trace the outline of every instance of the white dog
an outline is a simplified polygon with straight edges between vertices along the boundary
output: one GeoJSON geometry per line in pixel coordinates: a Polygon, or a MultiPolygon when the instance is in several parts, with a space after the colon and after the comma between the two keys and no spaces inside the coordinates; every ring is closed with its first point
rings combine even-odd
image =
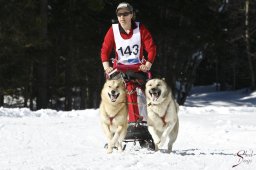
{"type": "Polygon", "coordinates": [[[172,146],[176,139],[178,134],[179,122],[177,113],[178,113],[179,106],[173,97],[171,90],[167,85],[165,81],[161,79],[150,79],[146,84],[146,89],[145,91],[147,99],[147,105],[148,119],[147,121],[148,125],[148,129],[154,141],[156,150],[159,149],[169,153],[172,151],[172,146]],[[167,140],[169,138],[167,149],[163,148],[167,140]]]}
{"type": "Polygon", "coordinates": [[[102,90],[101,95],[100,113],[101,123],[104,132],[107,138],[108,146],[107,153],[112,153],[114,147],[117,147],[120,152],[122,151],[122,142],[125,137],[127,132],[128,122],[128,112],[126,98],[126,92],[124,84],[121,80],[107,80],[102,90]]]}

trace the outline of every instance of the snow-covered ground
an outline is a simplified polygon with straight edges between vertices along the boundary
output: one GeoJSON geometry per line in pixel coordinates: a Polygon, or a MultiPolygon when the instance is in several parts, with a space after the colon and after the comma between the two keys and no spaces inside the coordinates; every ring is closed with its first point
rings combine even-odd
{"type": "Polygon", "coordinates": [[[179,116],[180,120],[180,129],[178,138],[173,147],[173,153],[169,154],[149,151],[142,149],[138,150],[139,146],[128,145],[126,150],[122,153],[115,152],[111,154],[107,154],[103,147],[105,143],[105,138],[102,132],[99,122],[99,110],[88,110],[64,112],[59,112],[52,110],[41,110],[33,112],[27,109],[12,109],[0,108],[0,170],[96,170],[100,169],[105,170],[111,169],[118,170],[124,169],[137,170],[163,170],[167,169],[184,170],[226,170],[230,169],[239,170],[256,170],[256,93],[250,93],[246,90],[223,92],[214,92],[213,87],[196,87],[184,106],[180,108],[179,116]]]}

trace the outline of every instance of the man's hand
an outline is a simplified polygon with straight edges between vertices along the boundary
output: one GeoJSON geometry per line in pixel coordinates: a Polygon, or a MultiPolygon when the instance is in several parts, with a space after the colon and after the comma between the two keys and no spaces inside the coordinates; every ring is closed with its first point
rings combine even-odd
{"type": "Polygon", "coordinates": [[[146,64],[142,64],[139,69],[144,72],[145,72],[149,71],[152,65],[151,63],[147,61],[146,64]]]}
{"type": "Polygon", "coordinates": [[[107,61],[102,63],[103,65],[104,70],[106,74],[110,73],[113,69],[114,68],[110,67],[109,62],[107,61]]]}
{"type": "Polygon", "coordinates": [[[105,69],[105,73],[107,74],[111,72],[112,70],[113,72],[113,68],[111,67],[109,67],[105,69]]]}

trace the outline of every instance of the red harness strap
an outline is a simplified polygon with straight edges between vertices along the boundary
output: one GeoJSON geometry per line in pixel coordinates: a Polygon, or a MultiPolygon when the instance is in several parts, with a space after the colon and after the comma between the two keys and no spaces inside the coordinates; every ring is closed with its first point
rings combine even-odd
{"type": "Polygon", "coordinates": [[[140,117],[138,106],[137,100],[137,96],[136,85],[132,82],[131,81],[126,83],[126,88],[128,93],[127,94],[128,111],[129,118],[128,116],[129,119],[128,122],[137,122],[140,117]]]}
{"type": "Polygon", "coordinates": [[[167,114],[168,111],[167,111],[170,104],[170,102],[167,107],[167,108],[166,112],[163,117],[159,117],[162,119],[164,125],[163,125],[164,127],[167,123],[165,120],[165,118],[167,114]]]}
{"type": "Polygon", "coordinates": [[[116,116],[112,117],[109,117],[110,121],[110,125],[112,125],[113,120],[115,117],[116,116]]]}
{"type": "MultiPolygon", "coordinates": [[[[117,114],[112,117],[111,117],[108,115],[107,115],[110,121],[110,125],[112,125],[113,120],[118,114],[117,112],[117,114]]],[[[128,103],[125,101],[121,102],[119,102],[119,104],[124,103],[128,103]]]]}
{"type": "Polygon", "coordinates": [[[159,117],[161,118],[163,122],[163,126],[165,126],[167,124],[165,120],[165,118],[167,113],[167,111],[163,117],[159,117]]]}
{"type": "MultiPolygon", "coordinates": [[[[163,125],[164,126],[167,124],[165,120],[166,114],[167,116],[167,110],[165,114],[163,115],[165,116],[159,117],[162,119],[163,125]]],[[[148,106],[151,106],[152,105],[151,101],[149,104],[148,102],[148,106]]],[[[169,107],[169,104],[168,105],[169,107]]]]}

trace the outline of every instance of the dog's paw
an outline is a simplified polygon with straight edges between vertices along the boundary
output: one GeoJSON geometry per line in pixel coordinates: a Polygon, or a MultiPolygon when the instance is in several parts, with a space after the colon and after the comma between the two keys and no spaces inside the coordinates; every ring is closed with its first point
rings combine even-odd
{"type": "Polygon", "coordinates": [[[108,148],[107,150],[107,154],[111,154],[113,151],[113,149],[112,148],[108,148]]]}
{"type": "Polygon", "coordinates": [[[119,148],[118,149],[119,154],[120,153],[123,152],[123,148],[121,147],[119,148]]]}
{"type": "Polygon", "coordinates": [[[155,144],[155,151],[158,151],[159,150],[158,145],[155,144]]]}
{"type": "Polygon", "coordinates": [[[165,141],[161,140],[158,145],[158,148],[161,149],[164,147],[165,143],[165,141]]]}
{"type": "Polygon", "coordinates": [[[164,146],[166,139],[166,137],[162,136],[158,145],[159,145],[160,149],[163,145],[164,146]]]}
{"type": "Polygon", "coordinates": [[[118,145],[117,141],[116,141],[112,139],[110,142],[110,146],[113,147],[118,147],[118,145]]]}
{"type": "Polygon", "coordinates": [[[117,147],[118,152],[123,152],[122,144],[121,143],[117,143],[116,147],[117,147]]]}
{"type": "Polygon", "coordinates": [[[161,154],[162,153],[169,154],[172,152],[170,150],[166,149],[160,149],[161,154]]]}
{"type": "Polygon", "coordinates": [[[161,137],[161,142],[162,142],[166,141],[167,137],[167,136],[163,134],[161,137]]]}
{"type": "Polygon", "coordinates": [[[153,138],[155,145],[158,145],[160,142],[160,138],[155,138],[154,140],[153,138]]]}
{"type": "Polygon", "coordinates": [[[161,141],[158,145],[158,147],[160,150],[163,146],[163,143],[161,141]]]}

